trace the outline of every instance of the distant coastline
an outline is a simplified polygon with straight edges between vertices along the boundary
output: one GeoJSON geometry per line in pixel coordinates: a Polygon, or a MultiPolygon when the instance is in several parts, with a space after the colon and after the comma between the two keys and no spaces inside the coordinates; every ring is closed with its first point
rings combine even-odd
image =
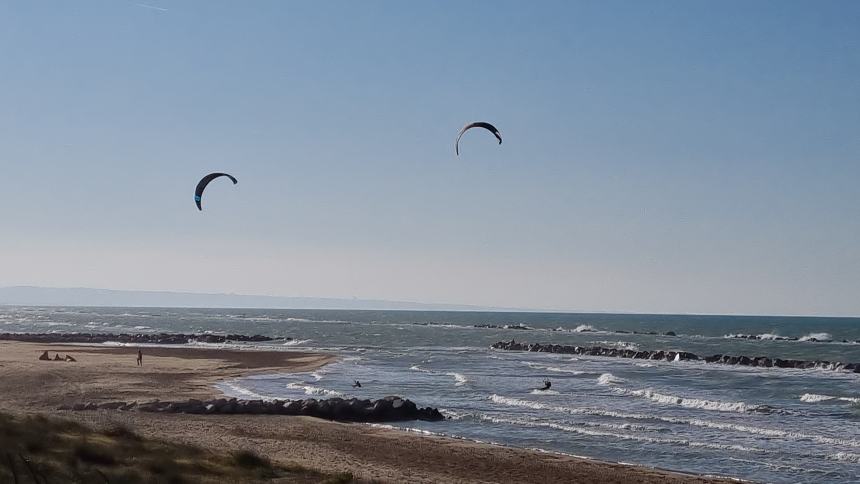
{"type": "Polygon", "coordinates": [[[436,303],[374,299],[277,296],[219,293],[200,293],[184,291],[161,291],[108,289],[77,287],[47,287],[19,285],[0,287],[0,306],[87,307],[168,308],[320,310],[473,312],[602,315],[621,315],[706,317],[721,316],[760,318],[798,318],[857,319],[860,315],[828,314],[815,315],[805,314],[765,314],[693,312],[688,313],[668,311],[661,312],[611,310],[503,307],[462,304],[436,303]]]}
{"type": "Polygon", "coordinates": [[[133,307],[219,308],[250,309],[312,309],[353,310],[404,310],[427,311],[509,311],[516,312],[531,311],[526,309],[491,307],[468,305],[361,299],[302,297],[290,297],[212,293],[122,290],[87,288],[63,288],[28,286],[0,287],[0,305],[33,306],[133,307]]]}

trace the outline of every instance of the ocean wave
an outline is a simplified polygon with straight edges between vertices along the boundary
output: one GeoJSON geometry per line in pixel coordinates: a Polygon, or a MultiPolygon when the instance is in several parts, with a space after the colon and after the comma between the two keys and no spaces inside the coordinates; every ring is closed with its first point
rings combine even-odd
{"type": "Polygon", "coordinates": [[[705,448],[720,450],[726,450],[749,453],[767,454],[772,452],[763,449],[732,444],[722,444],[694,441],[683,439],[661,438],[638,435],[627,433],[610,432],[601,430],[595,430],[586,426],[577,426],[566,424],[519,419],[494,418],[494,422],[512,425],[549,428],[566,432],[599,437],[604,437],[656,444],[705,448]]]}
{"type": "Polygon", "coordinates": [[[535,362],[526,361],[522,363],[532,368],[540,370],[544,370],[559,373],[566,373],[574,375],[581,375],[586,373],[583,371],[564,368],[553,366],[547,366],[543,364],[535,362]]]}
{"type": "Polygon", "coordinates": [[[574,375],[581,375],[585,373],[585,372],[577,370],[567,369],[558,367],[550,366],[551,367],[546,367],[546,370],[553,372],[562,373],[566,373],[574,375]]]}
{"type": "Polygon", "coordinates": [[[600,385],[610,385],[622,383],[626,380],[615,376],[610,373],[605,373],[599,376],[596,382],[600,385]]]}
{"type": "Polygon", "coordinates": [[[638,344],[632,342],[622,341],[593,341],[592,344],[599,345],[604,345],[608,347],[615,348],[623,350],[628,350],[639,351],[640,348],[638,344]]]}
{"type": "Polygon", "coordinates": [[[298,339],[292,339],[290,340],[286,340],[283,344],[283,346],[296,346],[303,345],[312,341],[311,339],[306,339],[302,340],[298,339]]]}
{"type": "Polygon", "coordinates": [[[755,335],[751,334],[739,333],[731,333],[725,335],[724,338],[731,339],[747,339],[758,340],[775,341],[794,340],[797,338],[793,338],[779,335],[775,333],[766,333],[755,335]]]}
{"type": "Polygon", "coordinates": [[[860,463],[860,455],[846,452],[836,452],[838,453],[828,455],[825,457],[829,459],[842,462],[856,463],[860,463]]]}
{"type": "Polygon", "coordinates": [[[591,325],[586,324],[582,324],[577,326],[571,331],[576,332],[578,333],[583,332],[598,332],[598,330],[591,325]]]}
{"type": "Polygon", "coordinates": [[[418,367],[420,366],[414,365],[409,367],[410,370],[425,373],[432,373],[432,371],[425,369],[418,367]]]}
{"type": "MultiPolygon", "coordinates": [[[[574,425],[591,428],[603,428],[615,430],[621,430],[664,433],[671,430],[664,427],[656,427],[648,425],[644,425],[628,423],[616,424],[601,422],[577,422],[574,425]]],[[[475,418],[482,421],[486,421],[494,423],[509,423],[507,418],[484,414],[479,414],[467,413],[458,415],[456,419],[475,418]]]]}
{"type": "Polygon", "coordinates": [[[319,387],[307,384],[299,383],[289,383],[286,387],[295,390],[301,390],[307,395],[313,396],[315,395],[319,396],[336,397],[343,397],[346,395],[340,392],[319,387]]]}
{"type": "Polygon", "coordinates": [[[258,400],[273,400],[274,398],[269,396],[263,395],[241,386],[235,383],[228,382],[218,383],[217,387],[227,396],[241,398],[248,398],[258,400]]]}
{"type": "Polygon", "coordinates": [[[828,342],[832,341],[833,338],[831,334],[824,332],[819,332],[817,333],[810,333],[806,335],[799,338],[799,341],[809,341],[828,342]]]}
{"type": "Polygon", "coordinates": [[[812,342],[833,343],[833,337],[830,333],[824,332],[813,332],[800,337],[788,336],[783,336],[776,333],[749,334],[743,333],[732,333],[724,335],[723,338],[732,339],[742,339],[764,341],[785,341],[808,342],[812,342]]]}
{"type": "Polygon", "coordinates": [[[557,391],[553,390],[548,390],[535,389],[531,390],[530,394],[537,395],[559,395],[561,394],[557,391]]]}
{"type": "Polygon", "coordinates": [[[644,398],[660,404],[665,404],[678,405],[687,408],[698,409],[712,411],[744,413],[757,412],[770,412],[774,410],[770,407],[740,402],[735,402],[715,401],[703,399],[681,397],[657,392],[650,389],[632,390],[620,388],[614,388],[613,390],[620,394],[634,396],[644,398]]]}
{"type": "Polygon", "coordinates": [[[800,401],[808,403],[816,403],[833,400],[844,401],[854,403],[860,403],[860,398],[856,397],[842,397],[826,395],[814,394],[806,393],[800,397],[800,401]]]}
{"type": "Polygon", "coordinates": [[[796,441],[811,441],[832,446],[853,447],[860,447],[860,441],[775,429],[765,428],[727,422],[717,422],[704,419],[629,413],[586,407],[566,407],[553,405],[494,394],[487,398],[500,405],[576,415],[584,415],[642,421],[659,421],[671,424],[686,425],[717,430],[738,432],[796,441]]]}
{"type": "Polygon", "coordinates": [[[455,381],[455,386],[461,386],[468,382],[468,379],[463,375],[459,373],[453,372],[446,372],[445,375],[453,377],[455,381]]]}

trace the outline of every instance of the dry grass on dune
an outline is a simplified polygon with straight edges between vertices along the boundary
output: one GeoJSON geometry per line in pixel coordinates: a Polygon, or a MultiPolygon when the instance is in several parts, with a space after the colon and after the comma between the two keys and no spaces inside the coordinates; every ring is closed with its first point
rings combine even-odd
{"type": "Polygon", "coordinates": [[[327,475],[299,467],[276,464],[250,450],[243,449],[217,454],[195,447],[142,438],[126,427],[116,426],[105,431],[97,431],[75,422],[41,416],[15,417],[0,413],[0,482],[37,484],[58,482],[81,483],[205,483],[282,482],[316,483],[323,482],[351,482],[352,476],[347,474],[327,475]]]}

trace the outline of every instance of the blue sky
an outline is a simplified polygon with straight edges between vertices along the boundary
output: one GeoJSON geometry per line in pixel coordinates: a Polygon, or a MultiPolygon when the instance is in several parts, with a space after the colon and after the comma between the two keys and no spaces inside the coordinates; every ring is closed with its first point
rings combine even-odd
{"type": "Polygon", "coordinates": [[[846,2],[419,2],[107,1],[0,1],[0,164],[4,180],[0,196],[0,285],[21,284],[391,299],[572,310],[860,315],[860,28],[860,3],[846,2]],[[201,214],[193,205],[193,187],[203,173],[227,170],[240,180],[235,188],[222,178],[209,187],[201,214]],[[469,132],[463,139],[459,159],[452,152],[457,129],[471,120],[492,121],[503,134],[501,147],[488,132],[469,132]]]}

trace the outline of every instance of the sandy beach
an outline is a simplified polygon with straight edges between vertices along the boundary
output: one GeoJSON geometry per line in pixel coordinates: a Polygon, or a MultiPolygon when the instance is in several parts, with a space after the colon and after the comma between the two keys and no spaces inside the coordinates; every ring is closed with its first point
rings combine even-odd
{"type": "Polygon", "coordinates": [[[143,367],[136,366],[136,348],[0,342],[0,410],[12,413],[45,413],[89,423],[99,427],[122,423],[149,437],[199,445],[208,449],[251,448],[275,461],[330,472],[350,472],[360,481],[411,482],[540,482],[673,483],[721,482],[721,480],[662,471],[440,437],[420,435],[361,424],[345,424],[304,417],[153,414],[104,410],[85,412],[58,411],[60,405],[88,402],[202,399],[221,396],[213,384],[252,373],[310,371],[335,360],[333,355],[293,351],[287,352],[240,351],[205,348],[144,348],[143,367]],[[44,350],[74,357],[76,362],[37,360],[44,350]]]}

